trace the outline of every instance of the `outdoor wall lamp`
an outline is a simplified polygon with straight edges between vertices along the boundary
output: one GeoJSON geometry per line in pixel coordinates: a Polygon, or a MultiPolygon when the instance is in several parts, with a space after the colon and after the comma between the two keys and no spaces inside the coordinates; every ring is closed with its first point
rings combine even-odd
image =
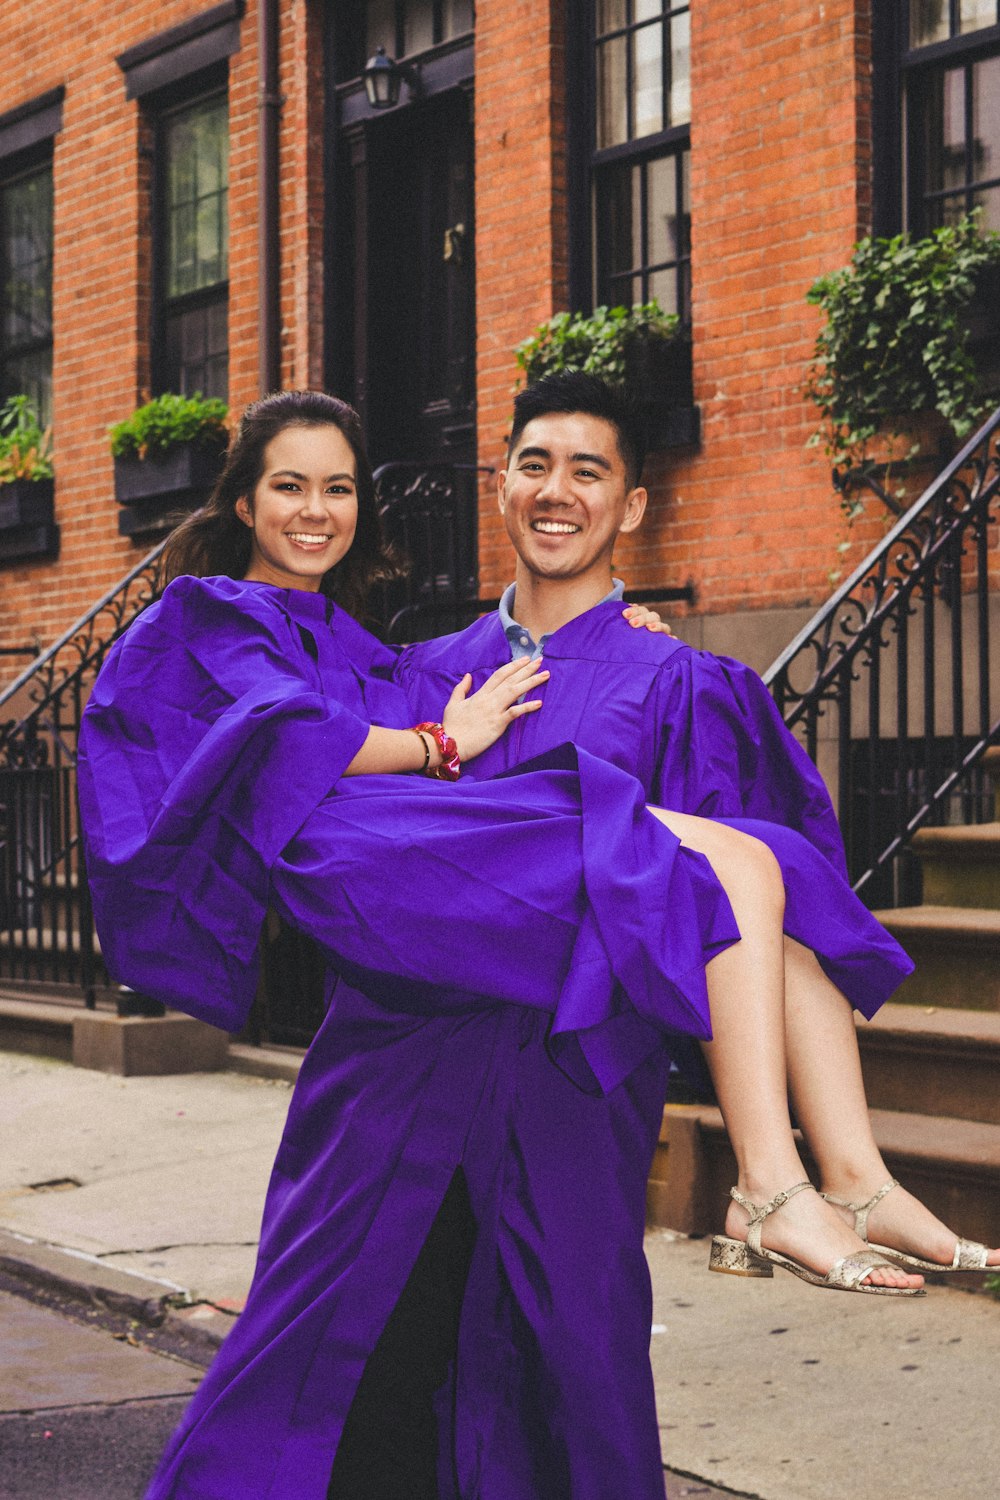
{"type": "Polygon", "coordinates": [[[419,70],[416,66],[402,63],[386,55],[384,47],[379,46],[375,54],[366,64],[362,74],[370,106],[376,110],[388,109],[395,106],[399,100],[401,84],[405,80],[413,97],[419,96],[420,88],[419,70]]]}

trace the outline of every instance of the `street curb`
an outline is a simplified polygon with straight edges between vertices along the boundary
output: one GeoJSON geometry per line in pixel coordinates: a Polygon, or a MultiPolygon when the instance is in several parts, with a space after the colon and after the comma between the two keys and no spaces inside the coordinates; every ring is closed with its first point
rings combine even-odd
{"type": "Polygon", "coordinates": [[[177,1307],[174,1300],[186,1297],[183,1288],[103,1265],[95,1259],[49,1243],[29,1239],[0,1228],[0,1289],[42,1305],[70,1312],[75,1309],[85,1322],[98,1323],[116,1333],[128,1333],[136,1324],[149,1331],[143,1341],[153,1347],[203,1366],[208,1365],[236,1318],[204,1302],[177,1307]]]}

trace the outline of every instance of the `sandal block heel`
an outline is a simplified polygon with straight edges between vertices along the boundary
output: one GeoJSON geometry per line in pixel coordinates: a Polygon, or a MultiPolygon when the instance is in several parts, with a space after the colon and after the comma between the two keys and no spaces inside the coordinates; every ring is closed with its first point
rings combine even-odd
{"type": "Polygon", "coordinates": [[[744,1242],[722,1235],[716,1235],[712,1241],[709,1265],[709,1270],[721,1273],[746,1277],[773,1278],[773,1267],[763,1258],[753,1253],[744,1242]]]}

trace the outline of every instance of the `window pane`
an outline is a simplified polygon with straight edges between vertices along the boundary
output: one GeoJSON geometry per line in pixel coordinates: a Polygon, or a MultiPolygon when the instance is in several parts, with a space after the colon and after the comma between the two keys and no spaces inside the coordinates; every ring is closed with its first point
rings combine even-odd
{"type": "Polygon", "coordinates": [[[1000,230],[1000,188],[995,187],[990,189],[977,192],[973,198],[973,205],[982,207],[982,228],[990,230],[1000,230]]]}
{"type": "Polygon", "coordinates": [[[669,6],[665,6],[661,0],[634,0],[634,14],[633,19],[637,22],[661,16],[669,6]]]}
{"type": "Polygon", "coordinates": [[[365,53],[365,61],[375,54],[379,46],[383,47],[388,56],[395,57],[397,48],[395,14],[395,0],[368,0],[366,24],[365,53]]]}
{"type": "Polygon", "coordinates": [[[433,23],[433,5],[430,0],[407,0],[404,21],[404,54],[408,55],[425,50],[434,44],[433,23]]]}
{"type": "Polygon", "coordinates": [[[168,278],[168,296],[182,295],[196,289],[196,220],[194,203],[186,203],[177,207],[171,215],[168,278]]]}
{"type": "Polygon", "coordinates": [[[467,33],[473,29],[473,7],[472,0],[445,0],[443,7],[443,30],[442,41],[467,33]]]}
{"type": "Polygon", "coordinates": [[[211,285],[225,278],[225,268],[221,233],[220,198],[216,196],[203,199],[198,203],[196,227],[197,245],[197,278],[199,286],[211,285]]]}
{"type": "Polygon", "coordinates": [[[664,129],[663,110],[663,28],[661,23],[654,23],[641,28],[634,33],[634,135],[638,138],[664,129]]]}
{"type": "Polygon", "coordinates": [[[690,12],[685,12],[672,20],[670,29],[671,45],[671,82],[669,106],[669,124],[674,125],[689,123],[691,115],[690,66],[690,12]]]}
{"type": "Polygon", "coordinates": [[[973,66],[972,155],[972,177],[975,182],[1000,177],[1000,55],[982,61],[973,66]]]}
{"type": "Polygon", "coordinates": [[[927,95],[928,110],[926,126],[927,190],[933,192],[959,187],[965,183],[965,74],[963,69],[952,69],[929,80],[927,95]]]}
{"type": "Polygon", "coordinates": [[[678,218],[676,195],[676,158],[670,156],[657,159],[649,163],[647,175],[649,262],[654,265],[676,260],[681,252],[680,226],[678,218]]]}
{"type": "Polygon", "coordinates": [[[51,341],[52,213],[52,168],[46,169],[4,187],[2,197],[2,252],[3,340],[8,349],[39,340],[51,341]]]}
{"type": "Polygon", "coordinates": [[[948,0],[910,0],[910,47],[919,47],[946,39],[949,35],[949,7],[948,0]]]}
{"type": "Polygon", "coordinates": [[[928,213],[928,228],[940,225],[955,226],[967,211],[966,193],[948,195],[931,206],[928,213]]]}
{"type": "Polygon", "coordinates": [[[219,300],[170,314],[165,322],[166,359],[163,373],[165,388],[189,395],[199,391],[204,395],[228,399],[228,324],[226,299],[222,296],[219,300]]]}
{"type": "Polygon", "coordinates": [[[627,139],[626,84],[626,37],[599,45],[597,56],[597,147],[601,148],[624,143],[627,139]]]}
{"type": "Polygon", "coordinates": [[[14,355],[4,361],[0,378],[0,402],[13,395],[24,394],[30,398],[39,416],[43,429],[52,423],[52,351],[50,345],[45,348],[14,355]]]}
{"type": "Polygon", "coordinates": [[[959,32],[963,34],[979,30],[997,23],[997,0],[960,0],[959,9],[959,32]]]}
{"type": "Polygon", "coordinates": [[[202,102],[169,118],[165,128],[167,196],[167,296],[179,296],[225,279],[228,272],[227,192],[228,188],[228,111],[224,98],[202,102]]]}
{"type": "Polygon", "coordinates": [[[680,312],[678,293],[678,272],[672,268],[651,273],[648,282],[648,300],[656,299],[663,310],[669,313],[680,312]]]}
{"type": "Polygon", "coordinates": [[[620,166],[603,175],[603,189],[598,198],[598,233],[603,252],[601,271],[603,281],[641,265],[641,167],[620,166]]]}
{"type": "Polygon", "coordinates": [[[597,32],[598,36],[624,27],[627,23],[627,9],[626,0],[598,0],[597,11],[597,32]]]}
{"type": "Polygon", "coordinates": [[[630,307],[644,300],[642,280],[641,276],[613,278],[609,284],[607,296],[607,305],[630,307]]]}

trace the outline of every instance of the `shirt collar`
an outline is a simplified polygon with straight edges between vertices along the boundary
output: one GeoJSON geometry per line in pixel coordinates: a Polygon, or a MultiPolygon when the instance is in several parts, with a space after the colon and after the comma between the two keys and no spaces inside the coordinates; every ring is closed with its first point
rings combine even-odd
{"type": "MultiPolygon", "coordinates": [[[[532,648],[532,654],[542,650],[554,632],[544,634],[537,643],[533,642],[527,630],[515,621],[512,614],[515,598],[515,584],[511,583],[505,590],[500,600],[498,611],[501,625],[505,635],[512,648],[522,653],[526,648],[532,648]]],[[[622,580],[613,577],[613,585],[609,592],[597,603],[619,602],[623,600],[625,586],[622,580]]]]}

